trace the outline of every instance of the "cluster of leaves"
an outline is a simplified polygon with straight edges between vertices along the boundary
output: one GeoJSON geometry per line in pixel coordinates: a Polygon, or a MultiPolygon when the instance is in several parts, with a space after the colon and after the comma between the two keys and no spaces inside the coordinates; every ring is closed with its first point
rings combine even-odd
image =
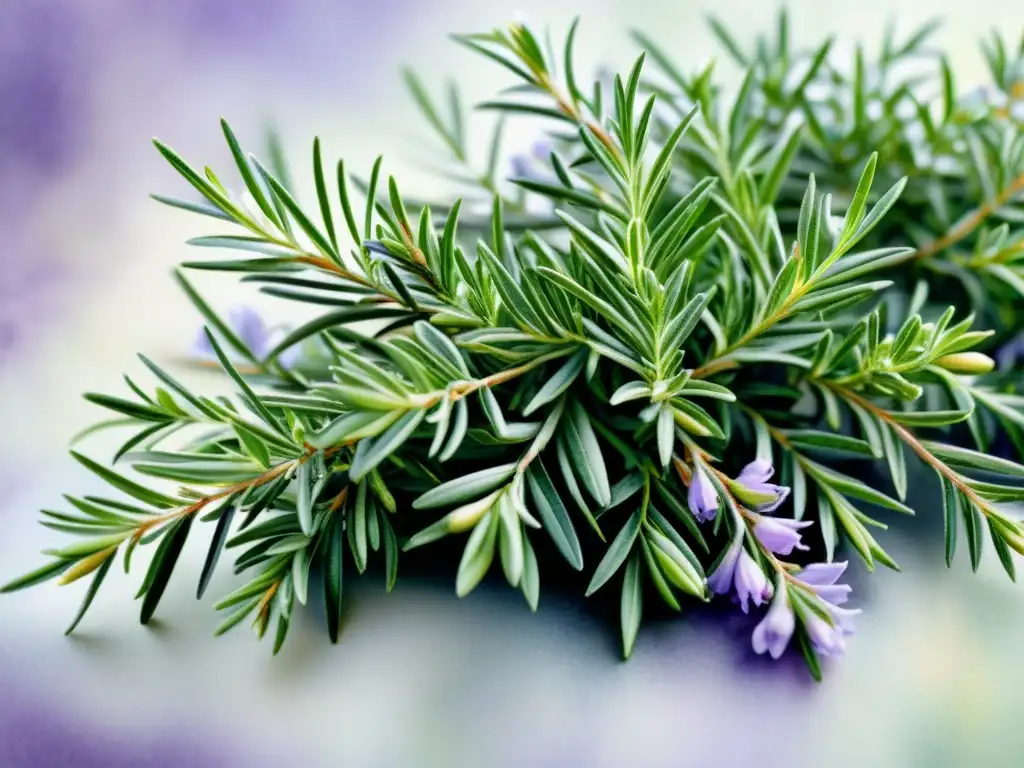
{"type": "MultiPolygon", "coordinates": [[[[1024,111],[1024,36],[1015,44],[996,32],[980,46],[991,82],[963,91],[947,57],[929,45],[940,24],[930,21],[901,40],[892,27],[886,28],[876,55],[860,44],[841,54],[832,36],[806,49],[792,43],[787,12],[781,10],[776,28],[745,48],[718,19],[711,19],[710,28],[731,61],[743,70],[742,82],[735,92],[719,85],[713,61],[691,74],[644,32],[633,31],[633,37],[654,61],[658,73],[641,81],[641,91],[658,96],[654,130],[663,141],[695,106],[701,110],[692,129],[678,145],[674,172],[689,175],[691,182],[716,176],[715,202],[728,204],[721,212],[752,225],[772,209],[785,235],[794,236],[808,176],[812,173],[841,209],[849,205],[865,162],[876,153],[879,182],[870,203],[903,177],[908,181],[895,206],[862,246],[868,249],[912,247],[890,255],[886,276],[908,297],[921,279],[933,286],[932,294],[970,305],[994,334],[983,351],[999,349],[1019,332],[1018,318],[1024,304],[1024,111]]],[[[585,192],[593,181],[585,176],[571,182],[559,167],[582,168],[590,158],[577,133],[563,126],[596,119],[611,90],[606,79],[585,93],[577,84],[571,63],[575,26],[567,37],[562,88],[557,87],[555,58],[550,52],[533,56],[532,62],[518,56],[516,36],[501,32],[457,39],[494,57],[523,81],[508,89],[509,97],[482,105],[512,115],[525,113],[552,119],[550,133],[566,162],[555,153],[546,179],[518,179],[518,188],[551,195],[549,179],[585,192]]],[[[1019,366],[999,383],[1010,390],[1019,388],[1019,366]]],[[[437,117],[422,84],[416,83],[419,103],[437,117]]],[[[668,191],[663,206],[678,199],[668,191]]],[[[507,196],[522,207],[521,196],[507,196]]]]}
{"type": "MultiPolygon", "coordinates": [[[[981,46],[991,79],[988,84],[960,93],[948,57],[928,47],[939,23],[926,23],[900,42],[890,26],[875,56],[857,44],[849,61],[833,52],[831,38],[808,52],[790,45],[786,12],[780,12],[776,34],[759,38],[753,52],[744,52],[719,22],[711,26],[736,63],[748,70],[752,94],[741,124],[758,124],[759,140],[770,144],[791,135],[796,143],[793,168],[799,175],[812,172],[841,198],[853,188],[859,164],[872,152],[879,153],[879,167],[887,177],[909,176],[907,190],[870,244],[878,247],[909,242],[915,249],[901,264],[899,279],[905,287],[924,277],[948,294],[955,283],[997,333],[997,344],[1016,331],[1016,319],[1024,302],[1024,252],[1019,247],[1024,231],[1024,86],[1024,36],[1015,48],[997,32],[981,46]]],[[[789,204],[796,206],[797,184],[790,184],[789,204]]]]}
{"type": "MultiPolygon", "coordinates": [[[[144,357],[160,385],[150,392],[126,378],[131,396],[86,395],[116,417],[100,425],[133,428],[114,458],[142,476],[173,483],[173,490],[152,488],[76,453],[78,460],[130,500],[66,497],[74,512],[44,512],[44,524],[77,538],[41,568],[5,586],[10,591],[59,577],[62,584],[93,575],[76,626],[119,555],[126,571],[138,546],[155,545],[140,591],[142,623],[151,619],[196,521],[215,523],[197,591],[201,598],[224,551],[236,548],[234,571],[246,579],[215,606],[226,613],[221,632],[250,617],[259,636],[275,623],[275,652],[286,638],[294,602],[307,603],[311,574],[322,580],[329,635],[339,637],[343,572],[362,572],[381,555],[389,591],[396,581],[400,552],[468,533],[455,577],[458,595],[470,593],[498,559],[505,577],[536,609],[541,582],[536,547],[552,547],[572,569],[591,571],[588,595],[619,579],[624,654],[631,653],[648,592],[676,611],[686,596],[709,600],[708,580],[739,535],[768,579],[788,588],[801,622],[830,621],[827,608],[755,534],[761,499],[732,480],[741,462],[776,456],[792,493],[791,516],[817,520],[825,560],[847,543],[869,566],[895,564],[869,530],[886,527],[865,512],[866,505],[908,514],[906,449],[939,475],[946,498],[947,559],[951,559],[961,523],[974,568],[980,559],[983,527],[1012,577],[1011,550],[1024,553],[1024,528],[997,505],[1024,499],[1024,465],[958,446],[956,424],[987,441],[996,423],[1021,444],[1024,398],[978,376],[992,361],[975,349],[989,338],[953,308],[934,313],[922,288],[907,302],[886,303],[890,272],[917,251],[899,244],[907,179],[897,176],[889,140],[858,128],[852,143],[878,142],[880,153],[846,163],[859,169],[852,185],[824,142],[843,121],[820,118],[809,140],[787,126],[789,114],[826,111],[805,93],[826,72],[824,45],[793,93],[788,60],[758,59],[727,110],[707,70],[691,80],[679,74],[656,48],[649,49],[680,92],[648,85],[642,55],[626,76],[583,92],[573,71],[573,24],[559,65],[525,25],[506,30],[457,38],[520,78],[510,95],[486,107],[557,120],[559,132],[545,178],[500,179],[496,139],[487,171],[466,178],[490,197],[490,217],[465,223],[460,199],[441,207],[407,203],[376,161],[367,180],[352,178],[340,162],[329,186],[318,140],[312,147],[316,205],[304,208],[287,176],[245,153],[227,123],[222,126],[243,190],[234,195],[211,169],[196,170],[161,142],[156,147],[201,197],[199,202],[160,197],[161,202],[210,218],[228,230],[191,244],[241,252],[235,259],[189,261],[184,268],[238,272],[273,297],[327,308],[264,354],[256,354],[179,271],[178,281],[204,318],[220,365],[236,386],[234,397],[203,397],[144,357]],[[835,459],[885,460],[897,498],[835,468],[835,459]],[[706,475],[725,510],[705,529],[685,496],[706,475]],[[315,338],[323,359],[285,367],[280,354],[315,338]],[[525,194],[550,201],[550,213],[535,217],[522,205],[525,194]],[[799,177],[803,191],[792,208],[791,189],[799,177]],[[816,159],[817,176],[800,170],[816,159]]],[[[463,117],[455,96],[447,120],[412,75],[413,95],[456,159],[468,165],[463,117]]],[[[816,671],[816,651],[801,633],[805,656],[816,671]]],[[[915,48],[886,46],[886,62],[915,48]]]]}

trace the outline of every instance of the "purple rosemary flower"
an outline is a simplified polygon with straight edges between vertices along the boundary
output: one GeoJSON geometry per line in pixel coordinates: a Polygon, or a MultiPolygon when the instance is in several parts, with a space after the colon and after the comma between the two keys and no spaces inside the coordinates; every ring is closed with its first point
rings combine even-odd
{"type": "MultiPolygon", "coordinates": [[[[509,159],[509,179],[518,179],[539,182],[548,182],[557,181],[553,173],[550,157],[554,147],[552,141],[545,136],[534,141],[529,149],[513,154],[509,159]]],[[[533,194],[526,194],[522,200],[525,212],[531,215],[551,215],[553,202],[543,195],[533,194]]],[[[489,214],[489,206],[484,212],[489,214]]]]}
{"type": "Polygon", "coordinates": [[[809,587],[825,601],[836,606],[841,605],[847,601],[852,588],[848,585],[835,583],[846,570],[848,563],[846,561],[837,563],[823,563],[809,564],[794,577],[809,587]]]}
{"type": "Polygon", "coordinates": [[[835,657],[841,655],[845,650],[845,637],[854,634],[853,617],[860,613],[859,609],[850,610],[838,607],[841,603],[845,603],[851,590],[849,586],[835,583],[845,571],[847,562],[809,565],[794,577],[809,587],[822,599],[831,619],[831,624],[813,612],[808,612],[806,616],[802,616],[803,623],[815,649],[820,655],[835,657]]]}
{"type": "Polygon", "coordinates": [[[553,149],[553,143],[549,138],[545,137],[534,142],[531,148],[532,155],[539,160],[547,162],[553,149]]]}
{"type": "MultiPolygon", "coordinates": [[[[229,309],[226,320],[229,326],[243,343],[258,357],[262,357],[267,350],[267,331],[264,321],[257,311],[247,306],[236,306],[229,309]]],[[[204,331],[200,330],[196,342],[196,351],[207,356],[214,356],[214,351],[204,331]]]]}
{"type": "Polygon", "coordinates": [[[811,525],[812,521],[798,521],[789,519],[762,517],[754,527],[754,533],[761,544],[774,553],[785,556],[790,555],[794,548],[805,551],[810,548],[802,544],[800,530],[811,525]]]}
{"type": "Polygon", "coordinates": [[[767,482],[774,475],[774,468],[770,460],[759,458],[745,466],[737,477],[729,483],[730,490],[743,502],[759,512],[771,512],[777,509],[789,495],[790,491],[788,487],[781,486],[767,482]]]}
{"type": "MultiPolygon", "coordinates": [[[[226,321],[231,329],[256,357],[262,360],[283,335],[283,329],[269,329],[261,316],[255,309],[241,304],[228,310],[226,321]]],[[[204,329],[200,329],[193,346],[193,354],[201,358],[211,360],[217,358],[204,329]]],[[[281,353],[277,360],[286,368],[291,368],[298,359],[300,351],[298,346],[294,346],[281,353]]],[[[221,345],[232,362],[236,362],[237,355],[229,347],[221,345]]]]}
{"type": "Polygon", "coordinates": [[[546,168],[553,148],[552,142],[546,138],[535,140],[528,151],[514,154],[509,159],[512,177],[517,178],[542,181],[549,177],[541,169],[546,168]]]}
{"type": "Polygon", "coordinates": [[[744,613],[749,612],[748,599],[758,606],[765,603],[771,598],[773,591],[772,585],[765,575],[760,566],[745,549],[742,549],[736,568],[734,582],[738,599],[744,613]]]}
{"type": "Polygon", "coordinates": [[[376,240],[368,240],[363,243],[363,247],[364,247],[371,252],[387,257],[394,258],[394,254],[392,254],[388,247],[381,242],[376,240]]]}
{"type": "MultiPolygon", "coordinates": [[[[835,583],[847,568],[847,562],[810,564],[792,578],[817,595],[830,620],[827,620],[814,611],[801,609],[800,620],[816,652],[822,656],[833,657],[841,655],[845,650],[845,637],[854,634],[853,617],[861,611],[839,608],[840,604],[846,601],[851,590],[849,586],[835,583]]],[[[752,646],[756,654],[768,653],[777,660],[788,646],[795,628],[796,618],[785,582],[780,579],[775,596],[768,611],[753,631],[752,646]]]]}
{"type": "Polygon", "coordinates": [[[768,652],[773,659],[778,659],[782,655],[791,639],[795,629],[795,616],[789,601],[784,579],[780,579],[775,596],[766,614],[753,631],[752,640],[753,650],[759,655],[768,652]]]}
{"type": "Polygon", "coordinates": [[[719,495],[701,466],[695,463],[690,483],[687,498],[689,508],[698,521],[706,522],[714,519],[719,506],[719,495]]]}
{"type": "Polygon", "coordinates": [[[761,568],[743,546],[744,537],[741,529],[715,570],[707,580],[709,588],[716,594],[726,594],[735,589],[736,597],[744,613],[748,613],[750,601],[759,606],[770,600],[773,591],[772,587],[761,568]]]}
{"type": "Polygon", "coordinates": [[[735,538],[713,572],[707,577],[707,584],[713,594],[726,594],[731,590],[737,563],[742,549],[742,534],[735,538]]]}
{"type": "Polygon", "coordinates": [[[827,657],[839,657],[845,652],[845,635],[838,623],[830,624],[816,613],[809,610],[803,618],[803,624],[815,650],[819,655],[827,657]]]}
{"type": "Polygon", "coordinates": [[[511,173],[514,178],[521,179],[531,179],[535,174],[532,159],[524,154],[515,154],[510,159],[511,173]]]}

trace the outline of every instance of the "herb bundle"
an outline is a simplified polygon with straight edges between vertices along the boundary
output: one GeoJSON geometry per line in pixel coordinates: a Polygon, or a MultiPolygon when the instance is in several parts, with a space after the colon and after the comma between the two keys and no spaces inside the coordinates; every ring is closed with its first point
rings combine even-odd
{"type": "Polygon", "coordinates": [[[907,513],[908,459],[932,470],[943,492],[945,518],[947,564],[961,541],[975,570],[987,540],[1012,579],[1024,529],[1004,504],[1024,500],[1024,406],[1017,327],[1024,303],[1024,41],[1015,53],[997,36],[985,46],[994,84],[983,92],[959,96],[947,61],[925,48],[932,24],[900,42],[889,32],[875,58],[858,47],[850,63],[831,54],[831,40],[806,51],[791,47],[784,12],[776,31],[747,52],[717,20],[711,28],[746,74],[734,93],[719,87],[711,65],[690,75],[644,34],[633,35],[646,52],[625,75],[581,85],[573,67],[574,23],[558,56],[524,24],[455,40],[515,74],[517,84],[480,107],[502,113],[485,168],[473,165],[457,89],[444,106],[409,72],[410,92],[456,164],[464,198],[428,204],[405,199],[377,161],[366,179],[353,177],[342,162],[329,172],[314,141],[315,205],[304,206],[276,157],[266,164],[244,152],[227,122],[222,125],[241,183],[227,186],[209,167],[198,171],[161,142],[156,147],[201,198],[157,200],[213,220],[214,233],[191,244],[243,252],[233,259],[188,261],[175,276],[207,324],[202,343],[235,384],[234,397],[205,397],[144,356],[155,387],[126,376],[127,394],[86,394],[115,417],[96,426],[127,428],[131,434],[108,464],[72,453],[118,494],[66,498],[70,511],[44,511],[44,525],[75,537],[40,568],[3,587],[6,592],[54,579],[65,584],[92,577],[73,631],[118,558],[127,572],[138,547],[153,549],[139,592],[142,624],[152,618],[189,536],[211,538],[196,590],[200,599],[226,552],[245,581],[214,606],[225,615],[218,634],[248,619],[261,637],[273,626],[275,653],[286,638],[295,603],[308,603],[311,577],[321,581],[328,633],[339,638],[343,578],[380,558],[390,591],[403,553],[450,536],[465,538],[454,584],[461,597],[497,568],[535,610],[541,590],[537,548],[551,549],[590,578],[586,593],[620,589],[622,653],[631,654],[646,604],[659,600],[672,609],[721,594],[758,614],[752,648],[777,658],[793,644],[819,676],[819,657],[840,655],[854,624],[838,552],[896,569],[881,543],[887,515],[907,513]],[[219,315],[185,276],[188,270],[234,271],[272,297],[324,307],[321,314],[272,343],[250,318],[219,315]],[[542,151],[513,159],[514,179],[501,173],[501,125],[524,114],[550,121],[542,151]],[[891,478],[891,493],[843,470],[852,459],[879,463],[891,478]]]}

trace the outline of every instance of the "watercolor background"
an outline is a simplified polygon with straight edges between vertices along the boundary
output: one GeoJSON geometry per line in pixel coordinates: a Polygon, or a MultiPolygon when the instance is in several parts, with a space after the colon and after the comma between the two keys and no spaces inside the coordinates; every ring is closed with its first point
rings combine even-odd
{"type": "MultiPolygon", "coordinates": [[[[214,611],[193,601],[190,581],[173,579],[153,629],[136,625],[135,580],[111,576],[76,638],[62,636],[82,589],[47,586],[0,599],[0,766],[450,766],[1015,765],[1024,747],[1020,718],[1024,592],[1004,580],[993,557],[974,578],[961,560],[948,572],[939,561],[940,501],[934,493],[921,495],[919,520],[891,531],[886,541],[906,572],[856,580],[865,611],[847,657],[816,687],[793,665],[768,666],[750,660],[745,625],[684,619],[643,629],[631,664],[617,663],[616,630],[556,595],[546,595],[536,618],[511,591],[489,586],[460,603],[447,583],[402,583],[388,600],[377,583],[356,586],[342,644],[329,646],[316,615],[297,620],[279,659],[241,630],[213,642],[214,611]]],[[[581,12],[580,52],[585,64],[625,65],[633,53],[620,28],[638,25],[696,65],[715,50],[700,18],[711,7],[746,39],[773,19],[772,3],[621,0],[420,3],[413,0],[163,0],[1,0],[0,5],[0,520],[0,582],[33,566],[53,537],[36,523],[36,510],[59,503],[61,491],[97,486],[63,451],[70,437],[96,416],[79,392],[115,388],[123,371],[138,372],[137,350],[168,360],[185,352],[197,321],[168,278],[171,266],[190,255],[182,241],[201,232],[189,217],[149,201],[148,192],[181,193],[182,187],[148,142],[156,134],[193,161],[223,167],[227,158],[216,121],[223,114],[253,144],[272,118],[292,159],[304,161],[312,135],[322,136],[328,156],[343,154],[353,167],[366,167],[380,151],[413,191],[438,192],[417,162],[425,132],[399,83],[399,66],[412,63],[429,82],[455,73],[473,100],[506,81],[445,39],[448,31],[475,31],[506,21],[513,10],[560,30],[581,12]]],[[[899,7],[902,30],[936,13],[948,20],[939,36],[966,84],[983,77],[974,41],[996,25],[1015,38],[1024,26],[1024,5],[994,0],[942,1],[899,7]]],[[[844,41],[876,35],[895,4],[871,0],[843,3],[790,2],[797,41],[833,31],[844,41]]],[[[210,279],[202,287],[224,308],[245,295],[232,281],[210,279]]],[[[181,573],[201,562],[203,543],[193,536],[181,573]]],[[[528,132],[512,133],[510,148],[529,144],[528,132]]],[[[86,449],[99,457],[107,446],[99,439],[86,449]]]]}

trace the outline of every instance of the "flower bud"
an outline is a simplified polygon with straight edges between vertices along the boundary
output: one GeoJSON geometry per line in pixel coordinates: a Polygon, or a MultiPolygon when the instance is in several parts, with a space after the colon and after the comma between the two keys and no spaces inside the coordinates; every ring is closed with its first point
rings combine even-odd
{"type": "Polygon", "coordinates": [[[754,534],[760,543],[774,553],[785,556],[790,555],[794,549],[806,551],[810,548],[802,543],[802,537],[799,531],[811,525],[811,521],[799,521],[781,518],[761,517],[754,528],[754,534]]]}
{"type": "Polygon", "coordinates": [[[688,594],[701,598],[705,597],[705,581],[685,556],[673,542],[658,531],[652,528],[646,533],[652,546],[652,552],[666,578],[677,587],[688,594]]]}
{"type": "Polygon", "coordinates": [[[687,432],[699,437],[708,437],[712,433],[704,426],[686,414],[678,410],[674,409],[673,414],[675,422],[687,432]]]}
{"type": "Polygon", "coordinates": [[[771,504],[777,499],[778,493],[772,490],[765,490],[755,487],[749,487],[740,483],[733,479],[729,479],[727,483],[729,489],[733,495],[747,506],[754,509],[771,504]]]}
{"type": "Polygon", "coordinates": [[[752,638],[752,647],[756,654],[769,653],[773,659],[777,659],[781,656],[791,639],[795,629],[795,618],[793,610],[789,603],[785,579],[780,575],[776,583],[776,590],[774,598],[769,609],[762,620],[753,631],[752,638]]]}
{"type": "Polygon", "coordinates": [[[81,560],[63,574],[63,576],[56,582],[60,585],[67,585],[91,573],[97,569],[105,562],[114,555],[117,549],[117,545],[114,545],[99,551],[81,560]]]}
{"type": "Polygon", "coordinates": [[[756,459],[744,467],[736,478],[728,480],[727,485],[735,497],[751,508],[759,512],[773,512],[789,497],[790,488],[767,482],[774,475],[774,467],[769,459],[756,459]]]}
{"type": "Polygon", "coordinates": [[[443,310],[432,315],[430,321],[432,325],[439,326],[449,326],[461,328],[479,328],[483,323],[476,317],[453,310],[443,310]]]}
{"type": "Polygon", "coordinates": [[[447,525],[449,533],[456,533],[468,530],[474,526],[494,504],[498,497],[505,489],[500,487],[499,489],[478,500],[464,505],[455,509],[447,515],[447,525]]]}
{"type": "Polygon", "coordinates": [[[395,513],[397,507],[395,499],[393,495],[385,484],[378,471],[375,469],[369,474],[369,482],[374,494],[389,513],[395,513]]]}
{"type": "Polygon", "coordinates": [[[953,373],[966,374],[982,374],[992,371],[995,365],[994,360],[987,355],[977,352],[962,352],[942,356],[934,360],[935,364],[953,373]]]}
{"type": "Polygon", "coordinates": [[[1003,541],[1012,549],[1018,553],[1024,555],[1024,531],[1019,523],[1006,520],[1002,518],[997,518],[993,521],[995,527],[1003,541]]]}
{"type": "Polygon", "coordinates": [[[836,626],[828,622],[816,613],[806,609],[801,616],[802,623],[814,649],[819,655],[829,657],[839,657],[845,652],[845,646],[844,633],[836,626]]]}
{"type": "Polygon", "coordinates": [[[743,612],[748,614],[748,601],[752,601],[758,607],[771,599],[774,589],[758,562],[754,560],[745,548],[741,548],[734,573],[734,587],[743,612]]]}
{"type": "Polygon", "coordinates": [[[718,509],[720,501],[717,491],[706,474],[704,469],[699,464],[695,464],[690,480],[688,494],[688,507],[699,522],[706,522],[714,519],[718,509]]]}

